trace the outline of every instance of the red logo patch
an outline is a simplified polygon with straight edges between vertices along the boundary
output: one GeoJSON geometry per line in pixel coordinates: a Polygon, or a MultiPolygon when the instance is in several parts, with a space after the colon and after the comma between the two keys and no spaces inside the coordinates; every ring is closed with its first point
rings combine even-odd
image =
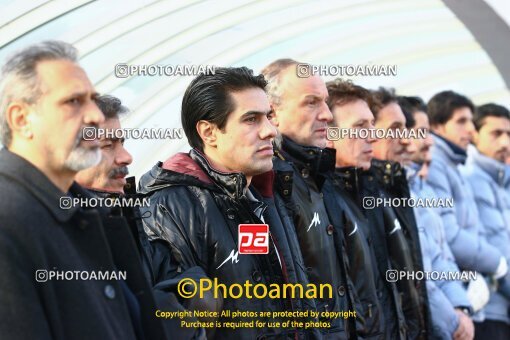
{"type": "Polygon", "coordinates": [[[269,254],[269,226],[266,224],[240,224],[238,230],[239,254],[269,254]]]}

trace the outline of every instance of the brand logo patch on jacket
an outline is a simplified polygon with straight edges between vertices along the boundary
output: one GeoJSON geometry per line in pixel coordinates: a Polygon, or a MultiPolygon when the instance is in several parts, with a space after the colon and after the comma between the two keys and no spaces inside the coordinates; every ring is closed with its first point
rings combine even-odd
{"type": "Polygon", "coordinates": [[[232,261],[232,264],[240,262],[238,258],[239,252],[234,249],[233,249],[230,254],[216,269],[218,269],[220,268],[226,263],[230,260],[232,261]]]}
{"type": "Polygon", "coordinates": [[[397,230],[401,230],[402,229],[400,224],[397,218],[396,220],[395,218],[394,223],[394,227],[395,225],[394,229],[391,230],[393,231],[390,231],[389,235],[391,235],[397,231],[397,230]]]}
{"type": "Polygon", "coordinates": [[[238,230],[239,249],[238,250],[240,254],[269,254],[269,226],[266,224],[240,224],[238,230]]]}
{"type": "Polygon", "coordinates": [[[316,212],[314,212],[314,215],[312,220],[307,230],[308,233],[312,226],[316,226],[320,225],[321,221],[320,222],[319,214],[316,212]]]}

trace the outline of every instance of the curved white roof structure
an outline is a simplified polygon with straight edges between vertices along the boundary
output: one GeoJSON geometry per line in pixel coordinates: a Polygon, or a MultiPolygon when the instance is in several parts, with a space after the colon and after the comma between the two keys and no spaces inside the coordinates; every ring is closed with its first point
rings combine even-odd
{"type": "MultiPolygon", "coordinates": [[[[28,1],[0,0],[0,61],[17,48],[46,39],[64,40],[75,45],[81,53],[81,63],[100,92],[119,96],[132,111],[123,121],[123,127],[180,128],[180,104],[183,92],[192,77],[168,76],[136,76],[119,78],[114,75],[115,64],[145,65],[154,64],[175,66],[180,64],[234,66],[247,66],[257,71],[275,59],[286,57],[318,65],[396,65],[397,76],[360,76],[351,79],[369,88],[384,86],[395,87],[400,94],[419,95],[426,100],[436,92],[449,89],[468,95],[477,104],[491,101],[510,106],[510,93],[508,88],[509,66],[501,56],[508,51],[510,12],[508,3],[503,0],[476,0],[463,3],[462,13],[457,11],[452,0],[359,0],[323,1],[304,0],[258,1],[247,0],[231,1],[186,1],[120,0],[28,1]],[[480,22],[494,31],[480,33],[480,22]],[[502,50],[491,48],[501,40],[502,50]]],[[[129,140],[126,145],[135,158],[130,172],[138,176],[171,154],[189,149],[185,139],[169,140],[129,140]]]]}

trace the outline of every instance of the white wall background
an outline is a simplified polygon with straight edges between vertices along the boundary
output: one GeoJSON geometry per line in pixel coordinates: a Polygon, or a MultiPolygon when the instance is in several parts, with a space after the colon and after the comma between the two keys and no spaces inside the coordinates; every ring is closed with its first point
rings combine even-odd
{"type": "MultiPolygon", "coordinates": [[[[315,64],[370,64],[398,65],[398,76],[376,77],[360,77],[352,79],[365,87],[392,86],[401,94],[422,96],[426,100],[439,90],[452,89],[469,96],[478,104],[491,101],[510,106],[510,93],[493,63],[468,30],[440,0],[357,0],[323,1],[304,0],[258,1],[245,0],[233,1],[180,1],[122,0],[28,1],[0,0],[0,61],[17,48],[46,39],[60,39],[74,44],[81,52],[81,62],[99,91],[119,96],[132,111],[123,121],[123,127],[148,127],[173,128],[180,127],[180,100],[191,77],[143,77],[115,78],[114,67],[118,63],[141,64],[203,64],[227,66],[247,66],[257,71],[275,59],[287,57],[315,64]]],[[[189,150],[186,140],[130,140],[125,144],[134,157],[131,173],[139,176],[159,161],[176,152],[189,150]]],[[[506,22],[510,22],[509,2],[504,0],[485,0],[506,22]]]]}

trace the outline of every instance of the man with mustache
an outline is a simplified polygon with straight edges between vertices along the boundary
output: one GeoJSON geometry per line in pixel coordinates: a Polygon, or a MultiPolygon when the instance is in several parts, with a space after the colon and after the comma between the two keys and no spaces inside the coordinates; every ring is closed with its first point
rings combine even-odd
{"type": "MultiPolygon", "coordinates": [[[[124,147],[124,139],[115,138],[122,135],[115,132],[121,129],[119,116],[128,112],[128,108],[122,105],[120,99],[110,95],[103,95],[95,97],[95,102],[105,117],[105,121],[99,125],[103,132],[99,141],[102,158],[98,165],[78,172],[75,178],[76,182],[85,188],[93,195],[103,198],[131,200],[142,199],[136,195],[135,177],[128,178],[127,184],[125,177],[128,173],[128,167],[132,162],[132,156],[124,147]]],[[[123,216],[128,224],[121,226],[130,230],[140,254],[143,270],[150,283],[154,284],[154,278],[151,257],[158,247],[164,247],[158,243],[150,243],[146,234],[143,229],[142,218],[138,207],[118,206],[108,210],[109,215],[123,216]]],[[[175,297],[175,285],[161,289],[153,290],[158,307],[167,311],[175,311],[184,309],[197,301],[190,301],[186,306],[182,306],[175,297]]],[[[187,329],[180,328],[175,320],[165,320],[164,325],[173,335],[184,338],[192,338],[195,331],[193,328],[187,329]]],[[[195,276],[199,278],[204,276],[203,272],[196,267],[183,273],[181,277],[195,276]]],[[[206,333],[198,327],[197,334],[206,333]]]]}
{"type": "Polygon", "coordinates": [[[154,318],[155,305],[149,285],[145,281],[133,239],[128,230],[118,228],[120,222],[118,218],[106,216],[99,210],[66,203],[64,196],[86,201],[91,196],[73,181],[77,172],[98,164],[101,156],[98,140],[87,141],[82,138],[85,127],[97,128],[105,119],[95,102],[97,94],[83,69],[78,65],[76,49],[65,42],[47,41],[23,49],[8,58],[2,69],[0,88],[0,134],[4,149],[0,150],[0,188],[2,195],[0,206],[0,266],[2,273],[0,277],[0,333],[4,338],[79,339],[93,338],[104,339],[120,338],[124,339],[165,338],[165,333],[158,319],[154,318]],[[123,271],[126,279],[111,275],[123,271]],[[98,279],[87,280],[82,277],[93,277],[93,272],[98,279]]]}
{"type": "MultiPolygon", "coordinates": [[[[319,312],[342,311],[352,311],[355,300],[355,291],[347,272],[347,260],[343,243],[343,212],[328,209],[323,187],[331,185],[327,180],[328,173],[334,170],[335,160],[335,149],[326,148],[327,125],[333,118],[327,104],[328,93],[324,82],[316,73],[303,77],[302,67],[309,66],[290,59],[279,59],[264,68],[262,72],[268,82],[268,91],[271,107],[274,112],[273,121],[278,128],[281,135],[275,151],[274,166],[276,174],[275,189],[278,198],[283,201],[294,222],[294,228],[287,233],[292,233],[299,243],[310,282],[317,284],[332,284],[335,293],[333,297],[318,299],[317,305],[319,312]]],[[[325,338],[343,339],[356,336],[356,324],[354,318],[330,320],[332,326],[328,329],[320,329],[325,338]]]]}
{"type": "MultiPolygon", "coordinates": [[[[432,162],[429,170],[428,179],[437,197],[445,199],[453,199],[455,203],[454,208],[444,207],[440,211],[447,241],[458,265],[461,270],[467,270],[476,271],[496,280],[503,278],[508,272],[507,259],[497,247],[487,242],[487,232],[481,220],[483,216],[479,213],[474,192],[479,192],[478,184],[475,191],[469,184],[469,180],[459,170],[459,166],[466,162],[467,155],[466,151],[475,130],[472,120],[474,106],[468,98],[452,91],[443,91],[433,96],[428,103],[427,111],[433,133],[434,145],[432,152],[432,162]]],[[[472,301],[473,308],[476,312],[483,307],[484,301],[478,302],[472,301]]],[[[483,319],[483,310],[473,317],[474,321],[483,319]]],[[[483,295],[478,292],[477,296],[483,295]]]]}
{"type": "MultiPolygon", "coordinates": [[[[265,90],[266,82],[261,75],[255,76],[252,70],[242,67],[238,68],[216,68],[214,74],[202,74],[195,78],[188,87],[183,97],[181,114],[182,124],[192,150],[188,153],[179,153],[156,165],[140,179],[139,192],[150,197],[151,207],[142,209],[142,213],[151,212],[143,220],[152,242],[166,242],[166,249],[160,249],[153,255],[152,262],[165,264],[164,258],[171,257],[171,261],[164,269],[153,272],[157,286],[180,275],[183,271],[195,266],[201,267],[209,278],[227,286],[251,284],[278,285],[285,283],[307,283],[305,273],[297,273],[301,264],[294,266],[296,260],[289,256],[288,241],[280,236],[284,235],[283,227],[289,228],[288,217],[281,218],[272,201],[272,174],[273,141],[276,135],[276,129],[269,119],[272,113],[265,90]],[[269,232],[261,231],[267,249],[260,253],[246,253],[241,246],[247,244],[247,238],[241,233],[240,224],[269,224],[269,232]],[[264,175],[257,182],[254,177],[264,175]]],[[[220,295],[217,300],[219,310],[258,312],[314,309],[314,301],[306,308],[307,299],[297,297],[291,301],[289,296],[276,298],[265,295],[256,296],[244,294],[238,296],[226,295],[219,289],[220,295]]],[[[261,327],[224,328],[208,329],[208,337],[220,339],[231,338],[241,339],[303,337],[305,332],[314,333],[313,329],[306,331],[278,327],[270,328],[266,325],[261,327]]],[[[222,314],[220,322],[239,321],[222,314]]],[[[259,318],[250,316],[242,319],[251,322],[259,318]]],[[[262,321],[272,320],[264,317],[262,321]]]]}
{"type": "MultiPolygon", "coordinates": [[[[426,280],[426,284],[430,304],[431,320],[433,327],[433,335],[439,338],[472,339],[474,335],[474,326],[470,317],[471,311],[471,304],[461,282],[452,280],[438,281],[426,280]]],[[[399,105],[412,116],[411,121],[408,128],[418,131],[426,131],[426,138],[416,138],[410,139],[416,150],[411,156],[412,162],[407,169],[407,174],[412,196],[416,198],[431,199],[435,198],[435,193],[426,181],[428,168],[432,160],[431,156],[432,136],[428,133],[429,125],[425,103],[418,97],[399,97],[399,105]]],[[[425,270],[441,272],[459,272],[453,256],[444,235],[444,227],[438,209],[434,207],[416,207],[415,209],[425,270]]]]}
{"type": "MultiPolygon", "coordinates": [[[[84,187],[98,191],[123,194],[126,181],[125,177],[128,173],[128,167],[132,162],[132,157],[128,151],[124,148],[124,139],[115,138],[115,134],[106,134],[99,139],[102,158],[99,164],[93,167],[81,171],[76,175],[75,180],[84,187]]],[[[119,115],[126,113],[128,111],[126,107],[122,106],[121,101],[117,98],[107,95],[103,95],[96,98],[96,103],[105,116],[105,120],[100,127],[106,131],[113,132],[121,129],[119,115]]]]}
{"type": "MultiPolygon", "coordinates": [[[[95,98],[96,104],[105,117],[105,121],[98,126],[107,133],[102,133],[99,139],[99,146],[102,157],[100,162],[95,166],[78,172],[75,177],[76,182],[88,190],[88,192],[97,197],[114,199],[129,198],[134,200],[136,196],[131,194],[136,192],[134,176],[127,187],[131,190],[127,196],[124,190],[126,183],[125,177],[128,173],[127,166],[132,163],[132,156],[124,147],[124,139],[115,138],[121,135],[115,132],[121,129],[119,116],[128,112],[128,109],[124,106],[118,98],[108,95],[102,95],[95,98]]],[[[124,216],[128,222],[135,241],[142,257],[142,264],[147,277],[151,277],[150,261],[143,258],[151,253],[151,248],[144,232],[141,222],[141,218],[137,207],[119,206],[109,209],[109,214],[124,216]]]]}
{"type": "MultiPolygon", "coordinates": [[[[505,161],[510,153],[510,112],[503,106],[491,103],[477,107],[473,116],[475,130],[473,134],[474,145],[469,145],[467,151],[468,156],[463,173],[471,186],[479,213],[481,224],[489,244],[497,248],[509,262],[510,258],[510,239],[509,235],[510,217],[510,178],[505,161]]],[[[493,289],[490,290],[490,298],[488,303],[484,308],[485,318],[484,322],[475,322],[475,335],[477,339],[510,339],[510,318],[509,314],[510,302],[510,273],[503,278],[492,282],[493,289]]]]}
{"type": "MultiPolygon", "coordinates": [[[[383,249],[385,241],[390,261],[389,266],[394,270],[398,270],[410,272],[423,270],[423,264],[418,233],[413,208],[400,203],[398,206],[387,205],[379,209],[371,209],[367,210],[368,215],[374,224],[384,224],[385,238],[377,237],[373,239],[377,248],[383,249]]],[[[396,135],[397,138],[387,138],[377,139],[374,145],[374,156],[370,170],[373,174],[373,178],[376,184],[376,191],[369,185],[362,195],[366,197],[373,197],[387,199],[410,199],[409,188],[403,163],[415,151],[408,138],[396,135]]],[[[425,284],[411,277],[396,282],[398,289],[402,296],[402,306],[407,327],[408,337],[412,339],[426,339],[430,330],[428,300],[425,284]]],[[[381,88],[372,92],[369,105],[375,119],[375,128],[394,132],[403,131],[406,127],[406,118],[392,89],[381,88]]]]}

